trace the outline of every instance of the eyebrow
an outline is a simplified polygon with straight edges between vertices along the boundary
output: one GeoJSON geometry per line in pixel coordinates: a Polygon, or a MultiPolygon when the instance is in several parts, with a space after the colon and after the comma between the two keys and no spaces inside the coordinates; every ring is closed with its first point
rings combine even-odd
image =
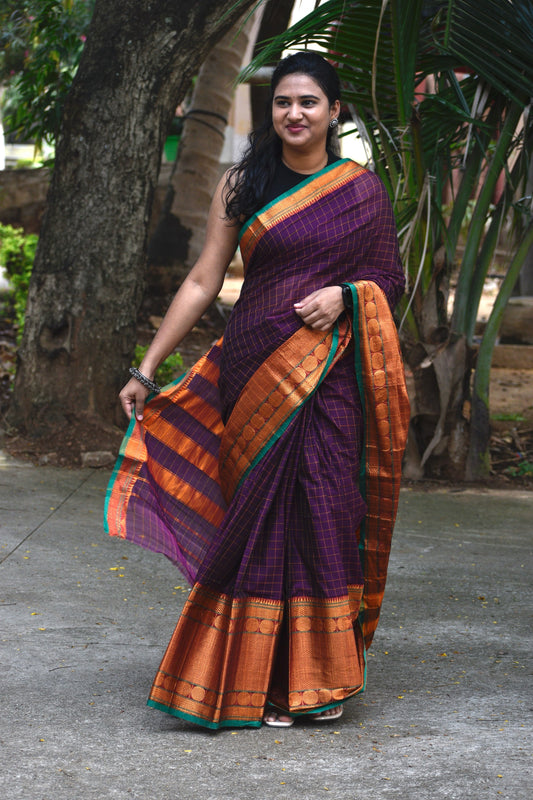
{"type": "MultiPolygon", "coordinates": [[[[304,95],[297,96],[297,99],[303,100],[306,99],[314,99],[318,101],[319,97],[312,94],[306,94],[304,95]]],[[[274,100],[282,99],[285,100],[291,100],[290,96],[282,95],[275,95],[274,100]]]]}

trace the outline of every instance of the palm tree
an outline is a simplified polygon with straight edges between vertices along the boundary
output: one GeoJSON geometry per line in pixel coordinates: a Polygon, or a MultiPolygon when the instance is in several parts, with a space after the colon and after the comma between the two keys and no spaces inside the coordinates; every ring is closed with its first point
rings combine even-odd
{"type": "Polygon", "coordinates": [[[400,307],[402,345],[414,378],[414,398],[406,470],[411,476],[481,477],[489,471],[488,383],[492,352],[501,316],[533,239],[532,206],[525,189],[533,140],[533,121],[527,111],[533,84],[533,8],[529,0],[352,0],[329,0],[263,49],[248,69],[253,71],[268,61],[271,50],[282,47],[325,49],[338,64],[346,101],[359,134],[368,145],[369,162],[384,181],[394,205],[409,289],[400,307]],[[518,241],[478,351],[474,338],[476,318],[484,282],[503,224],[513,214],[518,241]],[[453,303],[448,312],[450,280],[457,280],[453,303]],[[505,186],[494,204],[497,183],[503,173],[505,186]]]}
{"type": "Polygon", "coordinates": [[[233,28],[216,44],[203,63],[197,78],[181,136],[176,166],[171,179],[173,198],[170,211],[191,234],[188,244],[188,253],[184,260],[186,266],[190,268],[200,254],[205,233],[205,225],[210,202],[220,175],[220,156],[222,152],[227,121],[235,88],[235,80],[242,65],[255,16],[250,14],[233,28]]]}

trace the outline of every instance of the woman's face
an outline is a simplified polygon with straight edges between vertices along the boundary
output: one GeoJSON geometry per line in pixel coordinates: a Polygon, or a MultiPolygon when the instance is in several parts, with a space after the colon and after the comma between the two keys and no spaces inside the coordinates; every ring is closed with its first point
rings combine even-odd
{"type": "Polygon", "coordinates": [[[319,85],[308,75],[296,73],[286,76],[280,80],[274,92],[272,114],[274,129],[282,141],[283,147],[296,148],[306,152],[316,149],[325,149],[329,122],[339,114],[340,104],[338,100],[331,107],[326,95],[319,85]]]}

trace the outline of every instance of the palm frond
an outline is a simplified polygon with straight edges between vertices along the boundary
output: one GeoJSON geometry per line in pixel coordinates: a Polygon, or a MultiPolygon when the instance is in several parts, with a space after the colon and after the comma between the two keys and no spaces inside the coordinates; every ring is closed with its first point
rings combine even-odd
{"type": "MultiPolygon", "coordinates": [[[[434,24],[432,30],[433,44],[442,55],[452,56],[457,69],[463,64],[464,70],[477,74],[508,98],[523,104],[530,98],[533,84],[533,5],[530,0],[453,0],[448,6],[445,25],[434,24]],[[449,34],[444,37],[445,28],[449,34]]],[[[441,13],[439,19],[443,22],[441,13]]]]}

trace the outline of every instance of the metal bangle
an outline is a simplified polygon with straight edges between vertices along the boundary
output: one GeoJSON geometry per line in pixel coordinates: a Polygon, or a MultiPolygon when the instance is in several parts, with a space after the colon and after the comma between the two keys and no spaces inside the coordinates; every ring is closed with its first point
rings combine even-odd
{"type": "Polygon", "coordinates": [[[154,394],[159,394],[161,391],[161,387],[156,383],[140,372],[138,368],[134,367],[130,367],[129,371],[131,375],[154,394]]]}

